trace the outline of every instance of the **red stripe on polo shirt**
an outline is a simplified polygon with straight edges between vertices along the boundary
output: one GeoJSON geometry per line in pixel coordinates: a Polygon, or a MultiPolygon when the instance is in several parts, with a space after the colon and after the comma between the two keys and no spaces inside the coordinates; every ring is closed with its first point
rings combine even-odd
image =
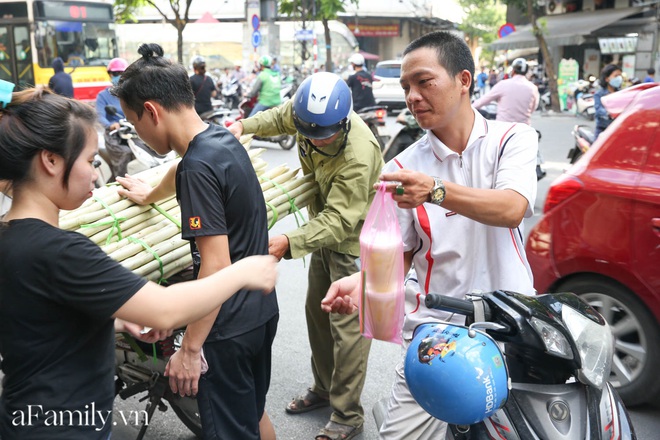
{"type": "Polygon", "coordinates": [[[421,301],[420,300],[422,294],[421,293],[417,293],[416,295],[416,299],[417,303],[416,308],[411,312],[409,313],[416,313],[419,309],[421,301]]]}
{"type": "Polygon", "coordinates": [[[514,249],[515,247],[516,252],[519,257],[522,264],[525,265],[521,254],[519,249],[512,229],[509,229],[510,235],[513,243],[514,249]]]}
{"type": "Polygon", "coordinates": [[[429,239],[429,247],[425,257],[427,261],[428,265],[425,283],[425,293],[428,294],[429,292],[430,281],[432,268],[434,263],[431,252],[432,248],[432,240],[430,224],[429,218],[427,213],[423,205],[421,205],[416,208],[417,214],[420,224],[420,226],[429,239]]]}

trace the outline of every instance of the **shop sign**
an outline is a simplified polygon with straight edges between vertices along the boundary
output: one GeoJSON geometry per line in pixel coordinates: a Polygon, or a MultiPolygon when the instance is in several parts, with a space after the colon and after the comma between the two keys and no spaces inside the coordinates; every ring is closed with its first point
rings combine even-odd
{"type": "Polygon", "coordinates": [[[347,24],[347,26],[356,37],[382,37],[386,36],[395,37],[400,37],[400,28],[399,24],[383,25],[374,25],[362,24],[358,25],[352,24],[347,24]]]}

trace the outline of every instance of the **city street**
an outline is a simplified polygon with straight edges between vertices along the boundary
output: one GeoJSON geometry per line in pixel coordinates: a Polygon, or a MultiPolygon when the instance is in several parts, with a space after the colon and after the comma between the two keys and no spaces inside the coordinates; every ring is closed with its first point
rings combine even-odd
{"type": "MultiPolygon", "coordinates": [[[[328,408],[301,415],[287,415],[284,410],[285,405],[312,384],[312,378],[304,313],[304,302],[307,283],[307,264],[301,260],[280,262],[280,274],[277,291],[280,308],[280,322],[273,350],[273,362],[272,381],[267,403],[267,409],[280,440],[311,440],[328,420],[330,413],[328,408]]],[[[548,174],[539,184],[534,217],[525,220],[525,233],[539,220],[549,184],[569,166],[566,155],[573,142],[571,130],[575,123],[593,124],[587,121],[569,116],[546,116],[538,113],[533,116],[533,126],[542,132],[540,147],[545,160],[544,166],[548,174]]],[[[376,440],[377,435],[371,409],[378,400],[387,397],[393,376],[393,369],[399,358],[399,346],[375,340],[372,345],[366,383],[362,397],[366,415],[364,434],[360,438],[364,440],[376,440]]],[[[166,413],[156,412],[145,438],[151,440],[194,439],[190,433],[169,409],[166,413]]],[[[639,440],[655,440],[660,429],[660,407],[646,406],[630,410],[639,440]]],[[[275,144],[255,143],[254,147],[268,148],[262,157],[271,167],[284,163],[294,167],[298,164],[296,150],[285,151],[275,144]]],[[[134,427],[117,426],[112,440],[126,440],[135,438],[137,431],[134,427]]],[[[288,216],[273,227],[270,234],[277,234],[292,230],[296,226],[293,216],[288,216]]],[[[117,403],[116,407],[126,415],[128,411],[143,409],[145,405],[134,400],[117,403]]],[[[394,117],[389,116],[387,125],[392,133],[396,130],[394,117]]],[[[121,418],[115,415],[115,422],[121,422],[121,418]]]]}
{"type": "MultiPolygon", "coordinates": [[[[304,312],[304,306],[309,258],[304,260],[282,261],[277,289],[280,311],[279,326],[273,349],[272,381],[267,403],[267,409],[280,440],[311,440],[329,419],[330,409],[327,408],[301,415],[287,415],[284,410],[286,404],[312,384],[312,377],[304,312]]],[[[533,126],[542,132],[540,147],[545,160],[544,166],[548,174],[539,184],[534,217],[525,220],[526,234],[540,217],[548,185],[569,166],[566,155],[572,144],[571,128],[576,123],[592,123],[569,116],[543,116],[537,113],[533,117],[533,126]]],[[[362,398],[366,413],[364,434],[357,439],[376,440],[377,436],[371,410],[377,401],[388,396],[395,364],[399,361],[400,349],[396,345],[375,340],[372,345],[367,378],[362,398]]],[[[157,411],[144,438],[148,440],[191,440],[195,438],[170,410],[163,412],[157,411]]],[[[135,425],[136,413],[144,409],[145,403],[133,398],[126,401],[116,400],[113,440],[135,440],[138,430],[135,425]]],[[[648,405],[630,410],[639,440],[656,440],[660,431],[660,408],[648,405]]],[[[254,147],[264,147],[268,150],[261,156],[272,167],[285,163],[293,168],[298,166],[296,150],[285,151],[275,144],[255,143],[254,147]]],[[[287,216],[273,227],[271,234],[284,233],[297,227],[293,216],[287,216]]],[[[387,125],[392,133],[396,130],[394,117],[389,116],[387,125]]]]}

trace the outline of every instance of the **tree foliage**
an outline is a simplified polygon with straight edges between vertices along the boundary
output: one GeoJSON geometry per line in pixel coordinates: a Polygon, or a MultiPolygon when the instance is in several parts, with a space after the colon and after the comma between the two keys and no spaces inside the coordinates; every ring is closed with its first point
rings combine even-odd
{"type": "Polygon", "coordinates": [[[538,0],[501,0],[510,7],[515,7],[525,14],[529,20],[532,27],[532,31],[537,40],[539,48],[543,56],[545,74],[548,80],[548,87],[550,91],[551,105],[553,111],[560,111],[557,79],[554,60],[550,53],[545,37],[548,33],[544,18],[539,19],[538,10],[539,4],[538,0]]]}
{"type": "Polygon", "coordinates": [[[174,26],[177,30],[177,54],[178,62],[183,64],[183,31],[189,21],[189,12],[190,6],[193,0],[169,0],[170,11],[162,9],[158,5],[155,0],[114,0],[114,10],[115,16],[118,22],[135,22],[135,12],[142,7],[153,7],[164,19],[164,20],[174,26]]]}
{"type": "Polygon", "coordinates": [[[481,59],[488,59],[492,62],[494,57],[494,53],[488,49],[488,44],[494,41],[497,37],[497,31],[501,25],[505,22],[506,9],[498,0],[457,0],[465,15],[463,21],[457,28],[466,35],[469,43],[473,49],[480,44],[482,48],[481,59]]]}
{"type": "MultiPolygon", "coordinates": [[[[323,22],[326,45],[326,61],[325,65],[326,71],[333,71],[332,55],[331,48],[331,36],[328,21],[336,19],[339,12],[345,12],[345,6],[348,4],[353,4],[357,7],[359,0],[281,0],[279,3],[279,10],[280,14],[299,20],[303,23],[303,28],[306,28],[307,24],[315,21],[319,21],[323,22]]],[[[306,48],[306,44],[303,44],[303,50],[302,57],[305,61],[308,57],[308,52],[306,48]]]]}

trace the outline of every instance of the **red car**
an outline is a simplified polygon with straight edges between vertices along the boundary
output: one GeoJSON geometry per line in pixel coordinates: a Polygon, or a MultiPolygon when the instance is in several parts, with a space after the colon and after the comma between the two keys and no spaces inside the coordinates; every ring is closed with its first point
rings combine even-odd
{"type": "Polygon", "coordinates": [[[536,288],[539,293],[567,291],[576,293],[598,310],[610,324],[615,338],[614,362],[610,381],[618,390],[625,403],[630,406],[644,403],[660,396],[660,381],[657,376],[660,361],[660,84],[652,83],[638,86],[603,97],[603,104],[616,119],[577,163],[551,184],[545,204],[543,218],[531,231],[526,246],[527,255],[534,274],[536,288]]]}

